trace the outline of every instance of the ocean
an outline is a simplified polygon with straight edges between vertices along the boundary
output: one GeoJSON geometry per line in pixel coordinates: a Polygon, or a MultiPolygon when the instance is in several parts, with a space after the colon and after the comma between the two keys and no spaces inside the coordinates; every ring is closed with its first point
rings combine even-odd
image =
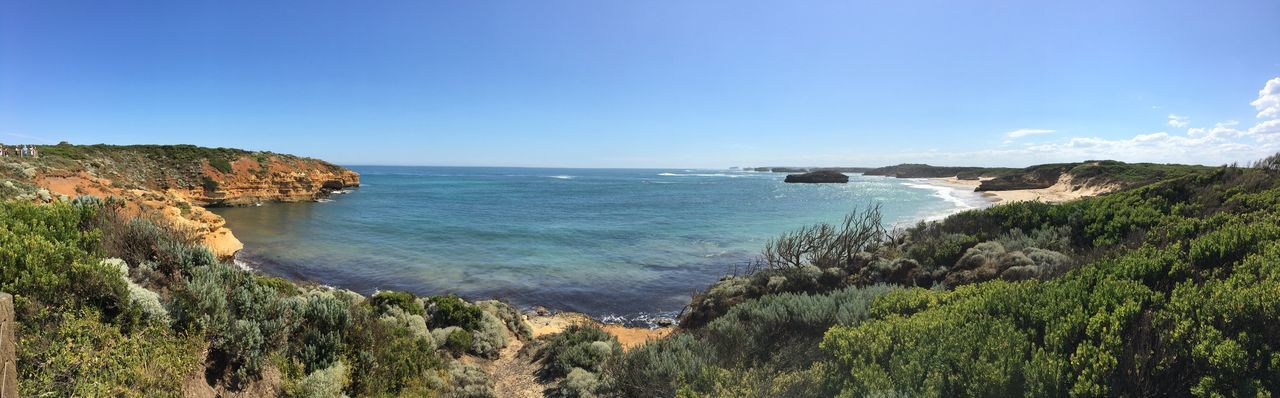
{"type": "Polygon", "coordinates": [[[904,225],[990,204],[977,193],[915,180],[851,174],[849,184],[783,184],[784,174],[719,170],[665,169],[589,169],[350,166],[362,176],[362,186],[316,203],[265,204],[260,206],[216,209],[245,246],[236,261],[265,273],[369,293],[381,290],[401,290],[423,295],[454,294],[470,299],[500,298],[521,307],[538,306],[585,313],[593,317],[634,323],[679,312],[696,292],[748,263],[771,236],[816,222],[838,223],[847,213],[879,202],[886,224],[904,225]]]}

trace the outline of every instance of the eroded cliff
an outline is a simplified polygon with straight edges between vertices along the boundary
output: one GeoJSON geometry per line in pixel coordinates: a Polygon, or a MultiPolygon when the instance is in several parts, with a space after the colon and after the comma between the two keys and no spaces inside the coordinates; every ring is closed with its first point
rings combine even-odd
{"type": "Polygon", "coordinates": [[[83,195],[123,198],[127,210],[148,217],[158,217],[191,230],[219,256],[229,257],[244,246],[225,225],[225,221],[204,207],[252,205],[269,202],[295,202],[317,200],[335,191],[360,185],[359,175],[353,171],[320,160],[266,152],[254,152],[222,148],[204,148],[185,145],[163,146],[115,146],[103,145],[81,146],[63,144],[43,147],[39,158],[0,157],[0,196],[37,201],[63,200],[83,195]]]}

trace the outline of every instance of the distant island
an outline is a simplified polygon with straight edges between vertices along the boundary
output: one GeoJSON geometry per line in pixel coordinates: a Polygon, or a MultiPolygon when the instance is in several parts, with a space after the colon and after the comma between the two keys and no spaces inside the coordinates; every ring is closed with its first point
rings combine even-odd
{"type": "Polygon", "coordinates": [[[847,183],[849,179],[848,176],[837,171],[829,170],[824,170],[820,171],[815,171],[798,174],[791,174],[786,176],[783,182],[790,183],[847,183]]]}

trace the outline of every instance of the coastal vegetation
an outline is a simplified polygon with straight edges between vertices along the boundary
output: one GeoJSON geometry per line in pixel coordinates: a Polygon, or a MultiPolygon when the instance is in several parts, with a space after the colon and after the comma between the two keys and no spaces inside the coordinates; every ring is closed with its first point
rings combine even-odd
{"type": "Polygon", "coordinates": [[[1135,189],[1062,204],[1014,203],[957,214],[942,221],[884,233],[861,227],[857,220],[874,220],[875,208],[851,217],[841,226],[820,225],[784,235],[769,245],[760,271],[722,280],[695,299],[678,335],[625,353],[610,365],[616,396],[642,396],[636,374],[668,381],[657,396],[1270,396],[1280,390],[1280,333],[1273,327],[1280,318],[1280,206],[1280,175],[1265,160],[1254,167],[1203,168],[1135,189]],[[815,322],[805,317],[833,312],[844,315],[815,322]],[[816,331],[821,336],[817,345],[802,337],[816,331]]]}
{"type": "MultiPolygon", "coordinates": [[[[451,297],[423,299],[401,292],[382,292],[370,298],[345,290],[298,284],[245,271],[221,261],[191,239],[191,234],[161,222],[122,215],[119,202],[86,197],[44,205],[13,201],[0,202],[0,290],[14,294],[18,322],[20,391],[29,396],[180,396],[192,388],[190,383],[228,390],[251,390],[265,383],[287,396],[313,396],[337,392],[358,396],[449,394],[460,396],[492,396],[489,376],[443,353],[463,339],[462,352],[489,357],[506,344],[514,310],[499,301],[476,305],[451,297]],[[452,330],[439,343],[430,325],[452,330]]],[[[527,326],[511,335],[528,339],[527,326]]]]}

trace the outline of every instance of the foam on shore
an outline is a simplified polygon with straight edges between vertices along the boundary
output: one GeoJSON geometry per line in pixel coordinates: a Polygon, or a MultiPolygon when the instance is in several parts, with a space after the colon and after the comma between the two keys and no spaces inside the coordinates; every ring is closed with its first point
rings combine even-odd
{"type": "Polygon", "coordinates": [[[951,215],[965,211],[987,207],[997,203],[979,192],[974,192],[971,187],[948,184],[929,179],[908,179],[904,181],[904,185],[913,188],[931,190],[933,196],[940,198],[955,206],[954,207],[923,218],[923,221],[936,221],[944,219],[951,215]]]}

